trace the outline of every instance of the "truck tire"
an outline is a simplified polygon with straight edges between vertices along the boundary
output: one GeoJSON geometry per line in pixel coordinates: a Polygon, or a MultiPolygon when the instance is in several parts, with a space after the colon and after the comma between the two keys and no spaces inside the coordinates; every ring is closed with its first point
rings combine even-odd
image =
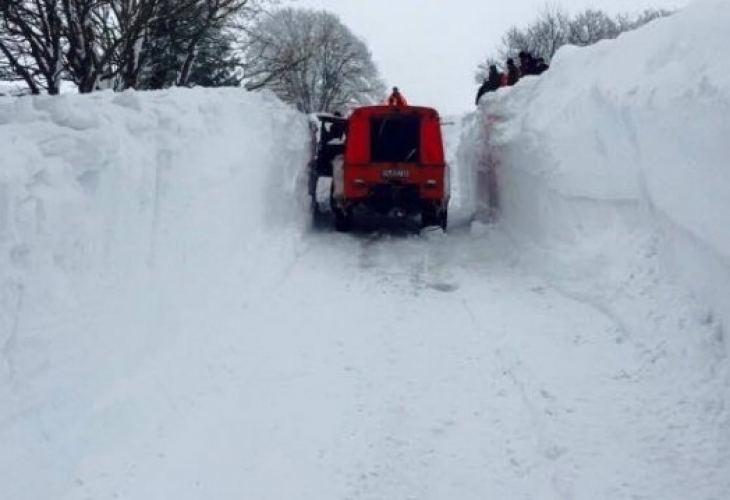
{"type": "Polygon", "coordinates": [[[423,207],[421,213],[421,227],[424,228],[432,226],[440,225],[439,215],[435,206],[429,204],[424,206],[423,207]]]}
{"type": "Polygon", "coordinates": [[[334,223],[336,231],[341,232],[348,232],[352,229],[353,223],[353,218],[352,209],[340,209],[338,208],[334,210],[334,223]]]}
{"type": "Polygon", "coordinates": [[[439,210],[435,205],[427,205],[423,207],[421,215],[421,228],[433,227],[436,226],[440,227],[444,230],[446,230],[448,219],[447,209],[439,210]]]}
{"type": "Polygon", "coordinates": [[[317,229],[322,228],[326,226],[329,220],[329,213],[324,212],[320,209],[319,205],[315,200],[311,200],[311,223],[313,228],[317,229]]]}

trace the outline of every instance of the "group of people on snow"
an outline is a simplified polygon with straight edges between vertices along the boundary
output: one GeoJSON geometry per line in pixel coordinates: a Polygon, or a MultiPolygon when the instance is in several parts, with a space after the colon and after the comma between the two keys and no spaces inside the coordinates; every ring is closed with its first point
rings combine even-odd
{"type": "Polygon", "coordinates": [[[527,51],[521,51],[518,56],[520,62],[519,67],[516,65],[513,58],[507,58],[505,72],[500,72],[495,64],[490,64],[488,74],[484,81],[477,92],[475,103],[478,105],[480,99],[485,93],[495,91],[501,87],[512,86],[522,77],[530,75],[540,75],[549,67],[542,57],[535,57],[527,51]]]}

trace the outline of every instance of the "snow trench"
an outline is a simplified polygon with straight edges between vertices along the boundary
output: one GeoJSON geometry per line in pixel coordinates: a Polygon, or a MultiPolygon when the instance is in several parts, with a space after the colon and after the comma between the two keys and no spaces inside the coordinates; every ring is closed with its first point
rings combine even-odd
{"type": "Polygon", "coordinates": [[[730,321],[730,232],[726,229],[730,214],[730,171],[728,167],[730,126],[730,61],[716,59],[730,16],[730,5],[716,0],[705,0],[636,32],[585,49],[565,47],[557,55],[550,70],[540,77],[527,77],[517,85],[486,96],[475,114],[468,117],[459,151],[463,182],[474,187],[465,198],[477,219],[491,219],[497,210],[501,223],[538,268],[560,282],[573,281],[584,272],[605,277],[603,293],[597,290],[593,280],[584,281],[584,287],[592,286],[591,295],[603,295],[603,305],[614,300],[605,291],[625,287],[637,268],[653,268],[708,306],[706,321],[712,323],[723,355],[728,353],[724,337],[730,321]],[[720,17],[718,9],[729,14],[720,17]]]}

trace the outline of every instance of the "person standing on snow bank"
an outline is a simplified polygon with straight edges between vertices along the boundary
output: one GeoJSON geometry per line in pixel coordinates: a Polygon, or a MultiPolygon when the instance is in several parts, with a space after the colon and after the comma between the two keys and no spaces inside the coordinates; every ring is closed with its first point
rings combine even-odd
{"type": "Polygon", "coordinates": [[[549,68],[549,66],[542,57],[538,57],[535,61],[536,61],[535,65],[536,75],[540,75],[541,74],[549,68]]]}
{"type": "Polygon", "coordinates": [[[388,105],[398,107],[407,106],[407,101],[399,91],[398,87],[393,87],[392,92],[387,101],[388,105]]]}
{"type": "Polygon", "coordinates": [[[511,86],[517,83],[519,79],[519,71],[512,58],[508,58],[506,62],[507,71],[503,80],[503,86],[511,86]]]}
{"type": "Polygon", "coordinates": [[[493,64],[489,66],[489,72],[488,77],[484,81],[477,93],[476,100],[475,104],[478,106],[479,100],[484,93],[496,91],[501,85],[502,75],[497,69],[496,65],[493,64]]]}
{"type": "Polygon", "coordinates": [[[532,54],[526,51],[520,51],[518,57],[519,57],[520,65],[519,69],[520,73],[520,77],[534,75],[538,74],[537,72],[536,61],[532,55],[532,54]]]}

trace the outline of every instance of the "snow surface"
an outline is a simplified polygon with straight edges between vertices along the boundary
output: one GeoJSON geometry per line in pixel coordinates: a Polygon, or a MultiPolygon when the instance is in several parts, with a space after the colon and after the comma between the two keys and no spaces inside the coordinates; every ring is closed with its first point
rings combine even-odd
{"type": "Polygon", "coordinates": [[[0,498],[13,500],[126,498],[135,499],[604,499],[720,500],[730,497],[730,388],[725,331],[729,316],[730,244],[722,222],[729,220],[727,118],[730,63],[718,48],[730,21],[727,2],[705,0],[640,31],[589,49],[561,51],[549,73],[484,98],[477,113],[444,125],[454,187],[449,235],[360,230],[350,235],[309,230],[302,173],[308,155],[308,120],[265,93],[200,89],[0,99],[0,498]],[[485,165],[493,165],[500,198],[488,200],[485,165]]]}

